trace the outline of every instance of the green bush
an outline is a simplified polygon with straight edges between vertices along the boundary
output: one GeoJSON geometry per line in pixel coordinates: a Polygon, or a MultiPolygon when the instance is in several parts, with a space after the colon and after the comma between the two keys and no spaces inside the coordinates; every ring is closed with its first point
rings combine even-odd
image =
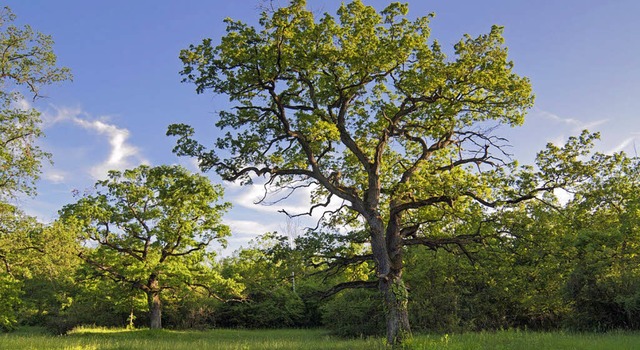
{"type": "Polygon", "coordinates": [[[271,290],[263,290],[251,293],[247,299],[242,301],[231,301],[221,305],[216,319],[219,325],[223,327],[246,328],[277,328],[296,327],[301,326],[305,310],[305,305],[299,296],[289,289],[284,287],[271,290]]]}
{"type": "Polygon", "coordinates": [[[566,322],[569,328],[582,331],[606,331],[614,329],[640,329],[640,278],[630,273],[624,273],[620,275],[598,276],[593,271],[579,268],[574,271],[567,282],[566,295],[573,308],[566,322]]]}
{"type": "Polygon", "coordinates": [[[185,295],[178,299],[174,300],[165,300],[163,307],[163,327],[182,329],[200,329],[202,330],[217,327],[217,312],[220,307],[221,301],[196,293],[185,295]]]}
{"type": "Polygon", "coordinates": [[[330,330],[334,335],[345,337],[358,337],[384,334],[385,327],[385,319],[383,305],[381,295],[377,290],[361,289],[355,289],[351,290],[346,290],[336,295],[323,306],[323,320],[324,326],[330,330]]]}
{"type": "Polygon", "coordinates": [[[0,273],[0,331],[10,331],[14,330],[17,323],[17,309],[21,302],[20,298],[22,293],[21,288],[21,282],[17,280],[10,275],[5,273],[0,273]]]}

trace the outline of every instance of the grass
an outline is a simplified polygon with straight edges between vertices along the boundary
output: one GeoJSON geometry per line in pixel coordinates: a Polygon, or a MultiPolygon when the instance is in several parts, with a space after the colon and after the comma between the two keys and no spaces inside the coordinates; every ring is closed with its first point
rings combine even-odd
{"type": "Polygon", "coordinates": [[[128,349],[188,350],[209,349],[238,350],[253,349],[385,349],[382,339],[366,339],[348,340],[331,337],[323,330],[293,330],[289,329],[275,330],[243,330],[221,329],[206,331],[188,331],[154,330],[145,329],[135,330],[92,328],[83,328],[77,329],[65,336],[51,336],[38,329],[30,328],[23,328],[16,332],[0,335],[0,349],[52,349],[77,350],[128,349]]]}
{"type": "Polygon", "coordinates": [[[640,349],[640,333],[626,332],[596,333],[531,332],[511,330],[509,331],[469,333],[455,335],[425,336],[417,336],[411,344],[414,349],[474,350],[479,349],[505,350],[528,349],[577,350],[640,349]]]}
{"type": "MultiPolygon", "coordinates": [[[[0,349],[52,349],[77,350],[128,349],[183,349],[187,350],[208,349],[375,349],[388,349],[381,338],[357,339],[346,340],[329,336],[325,330],[234,330],[224,329],[203,331],[139,330],[108,329],[98,328],[78,328],[66,336],[51,336],[36,328],[22,328],[15,332],[0,335],[0,349]]],[[[563,350],[576,349],[592,350],[613,349],[640,349],[640,333],[618,332],[599,334],[590,333],[580,334],[556,332],[552,333],[545,333],[514,331],[501,331],[447,335],[417,335],[406,348],[413,349],[444,349],[448,350],[477,349],[555,349],[563,350]]]]}

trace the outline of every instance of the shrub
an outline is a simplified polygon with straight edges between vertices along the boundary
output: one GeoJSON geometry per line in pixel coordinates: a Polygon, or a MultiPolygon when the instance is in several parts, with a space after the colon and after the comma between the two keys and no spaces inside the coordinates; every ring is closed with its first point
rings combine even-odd
{"type": "Polygon", "coordinates": [[[380,335],[384,333],[385,318],[383,308],[382,299],[378,291],[366,289],[355,289],[351,290],[346,290],[335,296],[323,306],[323,320],[324,326],[330,330],[333,334],[344,337],[358,337],[376,335],[380,335]]]}

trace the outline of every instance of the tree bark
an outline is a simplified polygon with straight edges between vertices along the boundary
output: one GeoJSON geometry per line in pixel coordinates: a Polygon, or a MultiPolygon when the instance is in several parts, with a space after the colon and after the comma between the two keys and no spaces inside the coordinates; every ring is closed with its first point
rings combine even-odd
{"type": "Polygon", "coordinates": [[[160,297],[160,293],[156,291],[157,292],[151,292],[147,293],[147,298],[149,307],[150,327],[152,329],[161,329],[162,327],[161,317],[162,311],[162,307],[160,297]]]}
{"type": "Polygon", "coordinates": [[[395,346],[400,344],[411,337],[411,332],[408,315],[408,292],[400,276],[389,276],[388,279],[380,281],[380,289],[384,298],[384,307],[386,315],[386,334],[388,344],[395,346]]]}
{"type": "Polygon", "coordinates": [[[162,313],[162,305],[160,297],[160,292],[158,288],[159,283],[153,274],[150,278],[148,283],[149,289],[146,294],[147,294],[147,298],[149,310],[150,324],[150,329],[162,329],[162,323],[161,319],[162,313]]]}
{"type": "Polygon", "coordinates": [[[408,291],[402,280],[403,260],[403,249],[399,226],[399,217],[393,217],[385,228],[379,216],[372,215],[368,221],[372,236],[372,252],[376,261],[379,281],[379,289],[384,300],[384,306],[386,321],[386,333],[388,345],[396,346],[411,338],[411,332],[408,314],[408,291]]]}

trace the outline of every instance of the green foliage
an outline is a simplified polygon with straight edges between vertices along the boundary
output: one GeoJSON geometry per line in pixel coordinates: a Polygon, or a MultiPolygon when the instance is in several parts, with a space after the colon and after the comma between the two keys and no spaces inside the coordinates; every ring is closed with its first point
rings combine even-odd
{"type": "MultiPolygon", "coordinates": [[[[235,106],[220,113],[216,126],[225,131],[210,151],[194,139],[194,129],[184,124],[171,125],[167,134],[179,137],[175,152],[198,157],[203,170],[213,169],[225,179],[250,182],[253,176],[268,175],[268,184],[284,192],[311,187],[310,214],[339,197],[345,206],[325,213],[322,224],[293,241],[274,234],[263,235],[253,246],[217,263],[207,247],[230,233],[220,218],[229,205],[220,201],[223,189],[177,166],[140,167],[122,172],[114,171],[89,194],[62,209],[61,220],[47,227],[4,202],[20,194],[35,194],[34,184],[48,155],[34,143],[42,135],[38,111],[29,107],[24,97],[38,98],[43,86],[71,78],[66,68],[57,68],[51,37],[11,24],[15,17],[7,7],[0,14],[0,225],[0,330],[14,330],[18,323],[44,325],[60,335],[83,323],[104,326],[138,326],[153,321],[146,311],[163,305],[166,326],[181,328],[237,327],[258,328],[325,326],[340,337],[378,335],[384,328],[384,314],[401,314],[408,307],[412,326],[420,331],[453,332],[515,328],[552,329],[563,326],[580,330],[640,329],[640,182],[638,157],[589,153],[598,135],[584,131],[561,147],[551,144],[537,155],[536,167],[519,167],[502,152],[505,143],[491,132],[496,125],[519,126],[534,100],[528,79],[515,75],[499,26],[478,37],[464,36],[447,58],[437,41],[430,39],[430,15],[409,21],[407,4],[394,3],[379,12],[357,0],[341,5],[336,15],[317,15],[306,9],[304,0],[262,15],[258,28],[227,19],[227,34],[216,44],[210,38],[181,52],[184,80],[195,83],[198,94],[207,91],[226,95],[235,106]],[[561,187],[574,196],[562,206],[551,192],[561,187]],[[341,290],[346,286],[380,286],[386,297],[369,289],[341,290]],[[325,292],[341,291],[326,302],[325,292]]],[[[412,343],[456,348],[447,335],[412,343]]],[[[400,339],[410,329],[398,329],[400,339]]]]}
{"type": "Polygon", "coordinates": [[[56,68],[56,57],[52,50],[53,41],[50,36],[34,31],[27,25],[20,29],[12,24],[16,17],[7,6],[0,9],[0,90],[0,170],[0,198],[5,199],[15,196],[20,193],[35,194],[34,184],[40,173],[42,160],[48,159],[50,155],[38,147],[35,141],[42,136],[40,114],[37,110],[26,106],[25,93],[37,98],[41,87],[56,82],[67,80],[71,77],[68,68],[56,68]]]}
{"type": "MultiPolygon", "coordinates": [[[[638,235],[638,159],[621,154],[610,155],[596,154],[588,161],[581,161],[573,174],[581,180],[568,188],[573,194],[573,199],[563,207],[550,196],[540,197],[538,201],[523,203],[508,211],[496,212],[486,224],[494,227],[498,235],[488,236],[483,242],[483,250],[467,245],[465,249],[472,259],[472,263],[457,250],[452,250],[456,255],[411,249],[407,257],[407,282],[411,289],[410,307],[414,326],[426,330],[455,331],[525,327],[532,329],[550,329],[564,327],[581,330],[638,329],[638,293],[639,279],[637,250],[640,239],[638,235]]],[[[545,172],[549,174],[558,168],[550,167],[545,172]]],[[[558,152],[558,148],[550,147],[549,152],[558,152]]]]}
{"type": "Polygon", "coordinates": [[[88,247],[79,256],[98,274],[146,294],[150,311],[158,312],[151,319],[152,325],[160,326],[161,294],[163,290],[197,287],[209,288],[211,270],[208,265],[213,255],[206,249],[213,240],[224,243],[224,237],[229,234],[229,228],[221,223],[221,215],[229,208],[229,203],[218,203],[222,196],[222,188],[211,184],[208,179],[202,176],[188,173],[184,168],[177,166],[163,166],[155,167],[142,166],[125,172],[111,171],[107,180],[96,182],[97,193],[80,198],[77,203],[65,206],[60,212],[63,224],[77,229],[82,240],[98,246],[88,247]]]}
{"type": "MultiPolygon", "coordinates": [[[[89,276],[77,276],[78,280],[72,291],[68,305],[55,317],[47,322],[49,327],[58,327],[59,323],[63,325],[65,333],[78,325],[93,325],[105,327],[124,327],[128,325],[128,318],[132,311],[139,315],[143,314],[146,309],[146,299],[129,286],[124,286],[105,280],[90,278],[91,270],[85,269],[89,276]]],[[[136,324],[143,326],[142,321],[136,324]]]]}
{"type": "Polygon", "coordinates": [[[17,322],[17,317],[18,309],[22,303],[21,298],[22,294],[21,283],[8,273],[0,273],[0,331],[10,331],[15,329],[17,322]]]}
{"type": "Polygon", "coordinates": [[[218,311],[217,324],[222,327],[243,328],[288,328],[301,326],[304,314],[304,304],[300,297],[289,288],[285,287],[276,287],[266,290],[259,290],[248,292],[245,300],[233,301],[229,301],[219,307],[218,311]]]}
{"type": "Polygon", "coordinates": [[[208,293],[205,293],[201,290],[196,289],[183,293],[171,295],[163,294],[164,300],[163,320],[165,325],[170,328],[185,329],[192,329],[201,330],[219,327],[218,323],[220,304],[223,302],[216,298],[212,298],[208,293]]]}
{"type": "Polygon", "coordinates": [[[640,271],[637,267],[640,262],[638,252],[640,248],[640,198],[637,193],[640,188],[639,158],[630,159],[621,153],[607,158],[608,162],[599,167],[593,179],[582,186],[568,205],[568,217],[571,223],[571,244],[567,247],[573,259],[574,268],[568,277],[565,291],[567,299],[572,303],[573,310],[567,323],[572,327],[584,330],[607,330],[615,328],[639,329],[640,303],[640,271]]]}
{"type": "Polygon", "coordinates": [[[70,79],[69,69],[56,67],[56,57],[52,50],[53,41],[50,36],[34,31],[30,26],[18,27],[12,24],[16,17],[7,6],[0,9],[0,200],[0,273],[1,287],[0,328],[7,330],[14,327],[19,318],[19,314],[32,307],[30,296],[23,288],[29,289],[35,280],[52,281],[52,277],[64,269],[58,266],[48,266],[49,260],[60,261],[69,257],[60,251],[60,259],[52,252],[60,248],[60,240],[55,238],[49,243],[40,225],[6,202],[22,194],[35,195],[35,182],[39,177],[42,161],[49,159],[50,155],[42,150],[36,143],[37,139],[42,136],[40,114],[36,109],[30,107],[25,96],[37,98],[42,87],[53,83],[70,79]]]}
{"type": "Polygon", "coordinates": [[[290,255],[291,260],[281,260],[283,237],[268,233],[253,241],[251,247],[237,252],[231,257],[224,259],[222,263],[222,275],[237,282],[238,296],[221,305],[218,310],[217,324],[229,327],[264,328],[295,327],[302,326],[305,318],[305,306],[299,294],[295,291],[292,279],[296,270],[294,257],[290,255]]]}
{"type": "Polygon", "coordinates": [[[3,306],[2,311],[5,329],[12,328],[9,324],[14,324],[19,321],[34,324],[44,324],[46,315],[57,313],[66,301],[64,291],[72,282],[72,277],[78,264],[76,254],[78,246],[73,235],[73,231],[63,230],[57,225],[45,226],[37,222],[34,217],[29,217],[13,206],[5,205],[0,205],[0,273],[3,277],[2,300],[7,300],[11,303],[3,306]],[[19,301],[15,300],[16,295],[20,296],[19,301]]]}
{"type": "MultiPolygon", "coordinates": [[[[506,141],[492,133],[496,126],[520,126],[534,99],[529,80],[516,74],[507,54],[501,27],[493,26],[488,33],[474,37],[466,35],[454,46],[453,55],[447,58],[437,41],[430,39],[430,15],[409,20],[407,4],[392,3],[380,12],[358,0],[340,5],[336,15],[317,15],[307,9],[305,1],[293,1],[287,6],[263,13],[258,28],[227,18],[227,33],[218,42],[208,39],[181,52],[184,81],[193,82],[198,93],[210,92],[228,97],[233,107],[220,113],[215,124],[222,132],[210,150],[194,138],[195,130],[187,124],[171,125],[167,134],[178,138],[174,153],[198,157],[202,170],[215,170],[223,179],[247,183],[257,176],[266,176],[275,193],[289,193],[301,188],[312,188],[308,214],[342,201],[342,208],[325,211],[320,229],[305,242],[317,246],[310,263],[328,268],[329,273],[373,263],[377,271],[361,275],[362,280],[336,278],[340,287],[378,284],[386,304],[390,344],[410,333],[406,315],[405,292],[402,286],[403,255],[407,246],[422,245],[435,249],[460,246],[484,239],[493,228],[494,212],[513,210],[525,201],[548,196],[555,188],[568,186],[587,177],[597,159],[582,162],[595,135],[586,134],[570,139],[565,147],[550,146],[538,157],[538,169],[518,166],[505,152],[506,141]],[[350,244],[366,246],[371,250],[349,253],[350,244]]],[[[503,298],[499,292],[489,298],[503,298]]]]}
{"type": "Polygon", "coordinates": [[[378,291],[365,289],[353,289],[351,290],[346,290],[336,295],[323,306],[323,313],[322,317],[324,326],[334,334],[343,337],[359,337],[377,335],[382,335],[385,320],[384,316],[382,300],[378,291]]]}

